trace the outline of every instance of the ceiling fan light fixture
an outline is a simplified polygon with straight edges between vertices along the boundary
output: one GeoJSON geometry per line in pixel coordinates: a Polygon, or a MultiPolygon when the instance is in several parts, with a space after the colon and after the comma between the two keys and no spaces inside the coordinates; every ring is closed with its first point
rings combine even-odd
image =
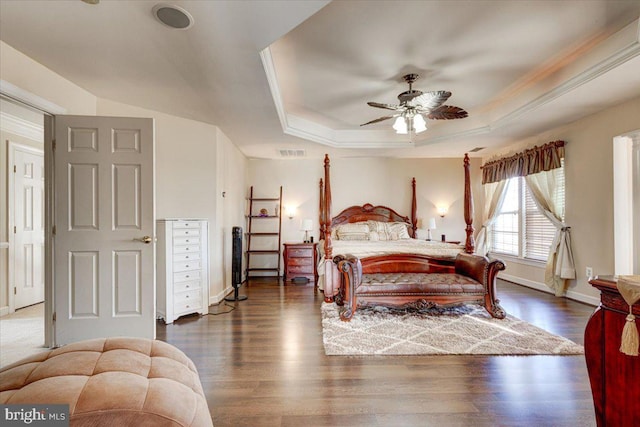
{"type": "Polygon", "coordinates": [[[397,134],[407,134],[408,132],[408,127],[405,118],[402,116],[398,116],[393,126],[393,129],[395,129],[397,134]]]}
{"type": "Polygon", "coordinates": [[[426,123],[422,115],[420,114],[416,114],[413,118],[413,126],[414,130],[416,133],[420,133],[426,130],[427,130],[426,123]]]}

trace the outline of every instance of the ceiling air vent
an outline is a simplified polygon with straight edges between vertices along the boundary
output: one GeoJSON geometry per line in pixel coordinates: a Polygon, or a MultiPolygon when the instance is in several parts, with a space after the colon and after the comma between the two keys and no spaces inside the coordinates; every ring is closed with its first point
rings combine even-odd
{"type": "Polygon", "coordinates": [[[281,157],[284,158],[298,158],[305,157],[306,153],[304,149],[280,149],[279,152],[281,157]]]}
{"type": "Polygon", "coordinates": [[[153,14],[158,21],[169,27],[176,29],[189,29],[193,24],[193,17],[184,9],[175,5],[163,4],[157,4],[152,9],[153,14]]]}
{"type": "Polygon", "coordinates": [[[487,147],[476,147],[472,149],[471,148],[470,152],[478,152],[486,148],[487,147]]]}

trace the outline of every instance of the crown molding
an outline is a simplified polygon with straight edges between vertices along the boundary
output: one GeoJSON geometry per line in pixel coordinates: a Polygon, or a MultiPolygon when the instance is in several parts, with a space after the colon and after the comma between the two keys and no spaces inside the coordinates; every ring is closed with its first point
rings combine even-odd
{"type": "Polygon", "coordinates": [[[0,80],[0,93],[25,104],[31,107],[48,114],[55,115],[66,114],[67,109],[56,104],[50,101],[16,86],[11,83],[4,80],[0,80]]]}
{"type": "Polygon", "coordinates": [[[44,124],[38,124],[10,114],[0,110],[0,127],[3,131],[32,140],[40,142],[44,142],[44,124]]]}
{"type": "Polygon", "coordinates": [[[260,55],[277,113],[284,133],[335,148],[397,148],[421,146],[490,133],[519,121],[526,115],[550,102],[568,94],[583,85],[603,75],[630,60],[640,55],[640,18],[606,40],[611,43],[602,48],[613,51],[602,60],[586,68],[569,79],[516,108],[484,126],[415,141],[415,143],[403,140],[392,131],[378,130],[337,130],[298,116],[288,113],[284,104],[270,47],[261,50],[260,55]]]}

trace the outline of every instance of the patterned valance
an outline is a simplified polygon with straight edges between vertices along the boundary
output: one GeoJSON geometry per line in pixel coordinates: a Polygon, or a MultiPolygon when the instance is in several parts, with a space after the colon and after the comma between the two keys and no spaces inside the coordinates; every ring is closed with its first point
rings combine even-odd
{"type": "Polygon", "coordinates": [[[488,162],[482,166],[483,184],[497,182],[518,176],[525,176],[561,167],[561,160],[564,156],[564,141],[553,141],[539,147],[537,146],[509,157],[502,158],[488,162]]]}

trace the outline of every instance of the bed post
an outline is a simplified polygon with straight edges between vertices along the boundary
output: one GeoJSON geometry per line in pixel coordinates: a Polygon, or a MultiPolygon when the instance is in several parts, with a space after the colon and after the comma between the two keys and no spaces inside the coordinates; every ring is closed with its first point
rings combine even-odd
{"type": "Polygon", "coordinates": [[[465,253],[473,253],[475,248],[474,236],[473,235],[474,229],[472,224],[474,212],[473,202],[473,198],[470,183],[470,160],[467,152],[465,153],[464,160],[464,183],[465,187],[464,198],[464,215],[466,226],[466,232],[465,253]]]}
{"type": "Polygon", "coordinates": [[[417,223],[417,212],[416,189],[416,180],[414,176],[412,179],[412,194],[411,217],[412,230],[411,237],[416,239],[417,223]]]}
{"type": "Polygon", "coordinates": [[[332,220],[331,213],[331,206],[332,202],[331,197],[330,172],[330,162],[328,154],[325,154],[324,165],[324,186],[325,193],[324,198],[324,212],[325,236],[324,242],[325,258],[331,261],[332,257],[331,225],[332,220]]]}
{"type": "Polygon", "coordinates": [[[323,179],[321,178],[319,182],[319,238],[320,240],[324,239],[325,230],[324,211],[324,194],[323,179]]]}

